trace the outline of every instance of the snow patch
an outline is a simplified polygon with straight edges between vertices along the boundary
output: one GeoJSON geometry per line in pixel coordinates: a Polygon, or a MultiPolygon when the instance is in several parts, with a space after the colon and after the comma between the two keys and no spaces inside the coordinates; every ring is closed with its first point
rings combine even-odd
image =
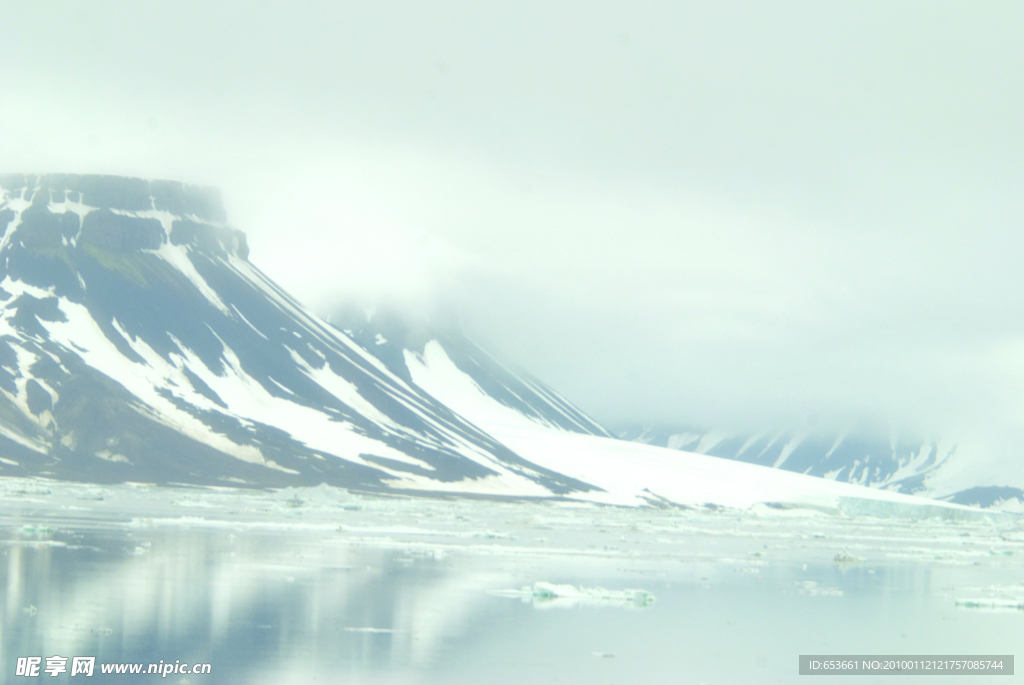
{"type": "Polygon", "coordinates": [[[699,440],[701,436],[699,434],[687,433],[677,433],[669,436],[667,442],[667,447],[670,449],[681,450],[691,445],[699,440]]]}
{"type": "MultiPolygon", "coordinates": [[[[187,436],[209,445],[213,448],[247,462],[267,465],[267,461],[258,449],[250,445],[240,445],[179,408],[172,402],[158,392],[159,387],[181,392],[181,387],[192,387],[184,382],[177,388],[166,382],[169,376],[177,375],[186,380],[180,370],[171,366],[143,341],[131,339],[115,321],[115,327],[129,345],[146,361],[142,364],[128,362],[113,343],[98,326],[85,306],[60,298],[58,304],[68,321],[46,321],[40,322],[49,332],[51,340],[82,358],[84,362],[120,384],[148,408],[153,418],[187,436]]],[[[189,402],[201,408],[212,408],[217,406],[196,392],[189,402]]]]}
{"type": "Polygon", "coordinates": [[[806,438],[806,434],[795,434],[783,447],[779,456],[773,465],[773,468],[780,468],[805,438],[806,438]]]}
{"type": "Polygon", "coordinates": [[[296,365],[300,367],[304,374],[329,393],[361,415],[376,423],[397,431],[405,430],[362,396],[356,385],[334,372],[326,362],[319,370],[313,367],[292,348],[285,346],[296,365]]]}
{"type": "Polygon", "coordinates": [[[8,245],[16,232],[17,227],[22,223],[22,213],[32,205],[32,199],[25,200],[24,196],[27,189],[23,189],[19,197],[14,197],[6,194],[3,205],[0,205],[0,209],[11,209],[15,214],[14,218],[8,222],[0,239],[0,252],[2,252],[8,245]]]}
{"type": "Polygon", "coordinates": [[[169,264],[187,278],[203,296],[207,300],[220,311],[230,316],[231,312],[216,293],[197,271],[188,254],[190,248],[186,246],[177,246],[165,241],[158,250],[144,250],[158,256],[169,264]]]}
{"type": "MultiPolygon", "coordinates": [[[[84,219],[89,213],[98,209],[98,208],[86,205],[82,201],[82,194],[77,192],[78,200],[74,200],[70,199],[71,191],[65,190],[65,195],[62,201],[56,202],[51,199],[48,205],[48,211],[54,214],[63,214],[70,212],[78,216],[79,220],[79,232],[84,222],[84,219]]],[[[77,240],[77,236],[70,241],[72,245],[76,244],[77,240]]]]}
{"type": "Polygon", "coordinates": [[[712,431],[702,436],[698,444],[693,451],[699,454],[706,454],[717,445],[731,436],[723,432],[712,431]]]}

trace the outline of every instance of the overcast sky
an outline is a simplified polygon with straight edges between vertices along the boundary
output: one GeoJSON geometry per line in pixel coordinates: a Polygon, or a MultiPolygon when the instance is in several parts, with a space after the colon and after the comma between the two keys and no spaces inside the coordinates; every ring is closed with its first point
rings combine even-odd
{"type": "Polygon", "coordinates": [[[1017,2],[529,2],[150,2],[6,0],[0,63],[0,168],[17,172],[94,172],[178,179],[222,187],[231,222],[250,234],[251,260],[323,314],[343,299],[390,300],[427,311],[441,306],[456,311],[466,330],[510,361],[529,369],[599,419],[735,426],[866,417],[945,434],[982,436],[1008,451],[1024,433],[1024,125],[1024,4],[1017,2]]]}

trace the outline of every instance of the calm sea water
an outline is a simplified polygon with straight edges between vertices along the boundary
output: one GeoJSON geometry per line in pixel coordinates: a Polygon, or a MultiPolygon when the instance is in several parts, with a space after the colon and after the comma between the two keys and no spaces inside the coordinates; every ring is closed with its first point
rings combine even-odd
{"type": "MultiPolygon", "coordinates": [[[[476,531],[466,543],[427,541],[406,514],[370,536],[345,530],[178,519],[168,526],[149,520],[85,521],[67,517],[29,524],[19,520],[3,527],[1,662],[6,682],[80,682],[67,674],[23,678],[14,676],[18,656],[96,656],[96,674],[84,682],[254,683],[789,683],[851,680],[797,676],[798,654],[1012,654],[1024,644],[1024,612],[965,609],[955,605],[958,597],[1024,595],[1020,564],[1008,548],[952,558],[947,551],[963,532],[932,528],[918,533],[947,541],[912,557],[862,552],[862,559],[844,562],[780,540],[814,538],[776,525],[770,538],[754,531],[726,550],[712,528],[673,540],[653,533],[644,549],[673,544],[675,552],[660,554],[588,544],[577,550],[544,548],[545,536],[511,543],[500,531],[476,531]],[[103,675],[102,664],[162,662],[210,663],[210,675],[103,675]],[[576,595],[547,597],[538,583],[573,585],[576,595]],[[645,590],[654,601],[638,601],[629,589],[645,590]]],[[[882,681],[924,683],[927,679],[888,677],[882,681]]],[[[953,682],[994,682],[983,678],[957,676],[953,682]]],[[[541,527],[550,537],[559,535],[558,525],[541,527]]],[[[911,548],[905,541],[885,549],[911,548]]]]}

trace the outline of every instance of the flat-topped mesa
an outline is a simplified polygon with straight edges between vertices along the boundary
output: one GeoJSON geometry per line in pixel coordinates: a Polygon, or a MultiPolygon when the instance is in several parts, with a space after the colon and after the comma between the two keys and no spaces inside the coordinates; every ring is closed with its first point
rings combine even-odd
{"type": "Polygon", "coordinates": [[[51,174],[47,175],[0,175],[0,251],[9,253],[15,245],[34,253],[58,258],[70,251],[87,249],[118,252],[159,249],[165,244],[188,246],[211,257],[234,255],[247,260],[248,248],[244,232],[226,226],[226,215],[218,189],[169,181],[156,181],[100,175],[51,174]]]}
{"type": "Polygon", "coordinates": [[[181,217],[192,215],[206,222],[225,223],[226,217],[219,190],[213,187],[189,185],[177,181],[151,180],[105,175],[48,174],[44,175],[0,175],[0,187],[12,196],[30,200],[37,191],[42,191],[51,202],[60,203],[67,199],[98,209],[107,209],[135,212],[150,210],[165,211],[181,217]]]}

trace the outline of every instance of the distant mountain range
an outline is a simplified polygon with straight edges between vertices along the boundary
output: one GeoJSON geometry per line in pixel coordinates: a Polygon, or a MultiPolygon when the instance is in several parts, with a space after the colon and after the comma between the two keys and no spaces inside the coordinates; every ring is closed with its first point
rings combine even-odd
{"type": "Polygon", "coordinates": [[[905,492],[923,491],[926,477],[941,467],[956,450],[955,443],[944,444],[922,439],[911,440],[866,427],[844,432],[833,432],[817,429],[764,431],[745,433],[666,427],[627,426],[619,431],[619,437],[636,441],[795,471],[821,477],[875,487],[883,487],[905,492]]]}
{"type": "MultiPolygon", "coordinates": [[[[919,499],[742,463],[756,448],[756,463],[788,468],[804,459],[799,443],[790,449],[756,442],[721,459],[618,440],[551,388],[526,374],[512,371],[463,336],[385,314],[369,317],[353,309],[332,326],[305,308],[250,262],[245,234],[228,225],[217,191],[178,183],[103,176],[0,176],[0,476],[32,476],[100,482],[135,481],[264,487],[326,483],[365,490],[518,497],[563,497],[616,504],[749,506],[760,501],[830,507],[841,501],[861,500],[895,506],[921,506],[919,499]]],[[[862,469],[847,467],[840,479],[879,484],[862,469]]],[[[703,442],[665,436],[665,446],[702,449],[703,442]]],[[[907,479],[943,457],[916,456],[907,479]]],[[[830,463],[800,470],[828,476],[834,468],[830,463]]],[[[902,473],[899,467],[886,471],[891,482],[902,473]]]]}
{"type": "Polygon", "coordinates": [[[751,431],[704,430],[685,426],[649,426],[625,424],[614,431],[617,437],[638,442],[787,470],[833,480],[982,507],[1007,506],[1024,503],[1024,490],[1005,483],[996,485],[973,482],[971,472],[961,475],[962,484],[951,489],[939,479],[958,457],[958,446],[955,442],[904,436],[871,426],[855,426],[843,432],[815,428],[751,431]]]}

